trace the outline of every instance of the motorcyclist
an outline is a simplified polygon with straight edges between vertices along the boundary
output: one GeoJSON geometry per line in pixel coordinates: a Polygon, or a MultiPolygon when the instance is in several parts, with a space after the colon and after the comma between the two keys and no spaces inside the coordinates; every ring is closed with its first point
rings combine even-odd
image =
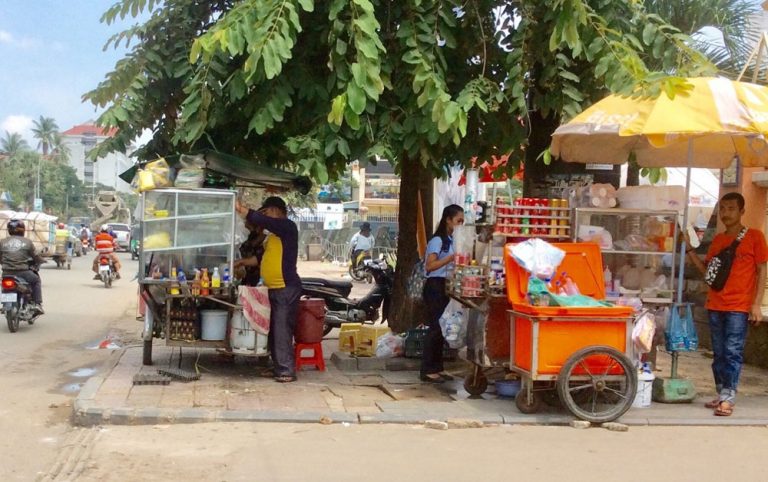
{"type": "Polygon", "coordinates": [[[375,239],[371,233],[371,226],[367,221],[361,224],[359,232],[354,234],[349,243],[351,260],[353,265],[357,269],[357,259],[361,252],[371,251],[375,245],[375,239]]]}
{"type": "Polygon", "coordinates": [[[70,248],[70,238],[71,234],[64,223],[58,223],[55,232],[55,240],[56,244],[60,246],[64,246],[66,249],[70,248]]]}
{"type": "Polygon", "coordinates": [[[81,227],[79,237],[81,241],[86,241],[89,245],[90,243],[90,233],[85,224],[81,224],[80,227],[81,227]]]}
{"type": "Polygon", "coordinates": [[[99,273],[98,271],[99,259],[102,255],[108,256],[111,260],[114,268],[115,269],[116,279],[120,279],[120,272],[121,264],[115,252],[117,245],[116,239],[109,233],[109,229],[107,225],[102,225],[99,233],[95,237],[95,247],[97,254],[92,265],[92,269],[95,274],[94,279],[96,280],[100,279],[99,273]]]}
{"type": "Polygon", "coordinates": [[[9,237],[0,241],[0,264],[3,270],[3,275],[15,276],[26,281],[32,289],[33,301],[33,310],[39,314],[43,314],[41,281],[39,275],[33,270],[45,261],[37,254],[33,242],[24,237],[25,227],[23,220],[11,219],[7,226],[9,237]]]}

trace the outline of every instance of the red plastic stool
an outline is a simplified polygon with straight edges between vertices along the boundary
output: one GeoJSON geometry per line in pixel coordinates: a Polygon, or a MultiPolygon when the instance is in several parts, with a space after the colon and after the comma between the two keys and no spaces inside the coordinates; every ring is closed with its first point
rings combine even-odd
{"type": "Polygon", "coordinates": [[[314,366],[320,371],[325,371],[325,365],[323,357],[322,344],[319,342],[315,343],[295,343],[295,366],[297,371],[300,371],[302,366],[314,366]],[[312,350],[312,356],[302,356],[302,350],[312,350]]]}

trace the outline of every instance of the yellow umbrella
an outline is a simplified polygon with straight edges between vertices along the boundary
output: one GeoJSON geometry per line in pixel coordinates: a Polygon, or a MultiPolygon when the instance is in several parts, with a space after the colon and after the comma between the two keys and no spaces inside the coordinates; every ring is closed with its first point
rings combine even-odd
{"type": "Polygon", "coordinates": [[[593,105],[568,123],[559,127],[553,135],[551,151],[554,156],[572,162],[594,162],[620,164],[627,161],[630,152],[634,152],[639,165],[646,167],[685,167],[726,168],[737,154],[745,167],[768,165],[768,88],[754,84],[723,79],[702,77],[687,79],[690,89],[671,98],[665,93],[654,99],[635,99],[611,95],[593,105]]]}
{"type": "MultiPolygon", "coordinates": [[[[621,164],[627,161],[631,152],[635,154],[638,164],[645,167],[688,167],[686,186],[686,200],[690,192],[690,167],[726,168],[737,154],[743,166],[768,166],[768,88],[753,84],[718,78],[687,78],[687,90],[672,97],[664,94],[654,99],[627,98],[611,95],[595,104],[554,132],[551,147],[551,154],[568,162],[621,164]]],[[[682,242],[677,299],[681,303],[685,247],[682,242]]],[[[682,226],[687,227],[688,210],[686,205],[682,226]]]]}

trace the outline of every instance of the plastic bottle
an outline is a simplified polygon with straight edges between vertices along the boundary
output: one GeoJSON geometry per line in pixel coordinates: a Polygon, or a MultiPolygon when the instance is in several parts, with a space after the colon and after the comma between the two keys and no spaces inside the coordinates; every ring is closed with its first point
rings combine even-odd
{"type": "Polygon", "coordinates": [[[612,283],[613,278],[612,273],[609,267],[607,266],[606,266],[603,273],[605,286],[605,290],[608,291],[612,291],[613,286],[612,283]]]}
{"type": "Polygon", "coordinates": [[[201,275],[200,270],[196,269],[195,270],[194,269],[195,275],[194,279],[192,283],[192,295],[195,296],[200,296],[201,292],[201,275]]]}
{"type": "Polygon", "coordinates": [[[179,268],[178,271],[177,275],[177,279],[180,285],[186,284],[187,282],[186,276],[182,268],[179,268]]]}
{"type": "Polygon", "coordinates": [[[229,268],[225,267],[223,272],[222,281],[222,282],[224,286],[228,286],[230,282],[230,277],[229,268]]]}
{"type": "Polygon", "coordinates": [[[206,296],[210,295],[210,279],[208,275],[208,271],[207,268],[202,268],[202,274],[200,280],[200,296],[206,296]]]}
{"type": "Polygon", "coordinates": [[[563,287],[565,294],[571,296],[580,294],[578,287],[571,277],[566,275],[565,278],[563,287]]]}
{"type": "Polygon", "coordinates": [[[170,278],[172,281],[169,293],[170,292],[171,295],[176,295],[180,294],[179,283],[178,285],[177,278],[177,271],[175,267],[171,268],[170,278]]]}
{"type": "Polygon", "coordinates": [[[221,287],[221,278],[219,272],[218,267],[214,267],[213,272],[211,278],[211,288],[217,289],[221,287]]]}

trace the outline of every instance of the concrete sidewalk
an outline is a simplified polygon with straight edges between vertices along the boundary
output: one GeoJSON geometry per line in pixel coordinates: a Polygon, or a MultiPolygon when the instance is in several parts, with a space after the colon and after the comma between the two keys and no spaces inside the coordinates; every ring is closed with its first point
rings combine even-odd
{"type": "MultiPolygon", "coordinates": [[[[182,368],[194,372],[196,366],[202,376],[199,380],[187,383],[173,381],[168,385],[132,385],[136,373],[156,373],[157,368],[178,367],[178,353],[156,341],[153,367],[144,367],[141,363],[141,347],[131,346],[115,352],[107,365],[84,385],[74,405],[74,422],[80,425],[115,424],[156,424],[222,421],[253,421],[331,423],[399,423],[420,424],[428,420],[463,421],[458,423],[563,425],[574,419],[560,407],[546,407],[540,414],[522,415],[516,408],[513,400],[499,397],[491,389],[481,397],[473,398],[462,389],[462,379],[467,365],[461,361],[448,364],[448,370],[457,376],[455,381],[439,385],[424,384],[418,381],[418,360],[397,359],[389,364],[393,370],[380,369],[384,364],[381,360],[361,358],[356,371],[342,371],[327,359],[326,371],[302,370],[296,383],[277,384],[270,378],[259,378],[258,360],[224,356],[212,350],[183,349],[182,368]]],[[[702,405],[709,397],[702,396],[692,404],[668,405],[656,403],[645,409],[633,408],[618,421],[631,425],[768,425],[768,395],[765,391],[764,376],[749,372],[745,377],[751,387],[740,397],[732,417],[716,417],[702,405]]],[[[681,363],[682,370],[709,362],[702,356],[687,356],[681,363]]],[[[337,340],[324,340],[326,359],[335,350],[337,340]]],[[[694,380],[700,393],[709,388],[703,378],[694,380]]]]}

